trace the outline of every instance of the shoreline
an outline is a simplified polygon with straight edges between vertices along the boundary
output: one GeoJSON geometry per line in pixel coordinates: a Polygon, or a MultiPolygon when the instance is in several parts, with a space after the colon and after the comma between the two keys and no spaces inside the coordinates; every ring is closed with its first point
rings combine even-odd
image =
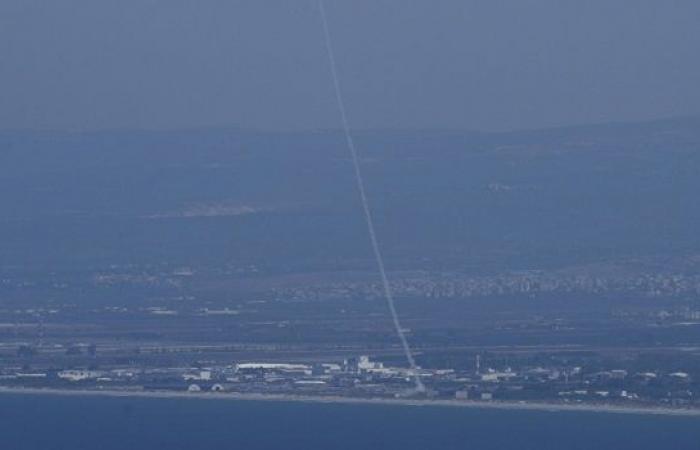
{"type": "Polygon", "coordinates": [[[679,409],[660,407],[631,407],[611,405],[541,403],[533,402],[513,402],[454,400],[395,399],[375,398],[359,398],[336,396],[311,396],[287,394],[227,393],[195,392],[139,391],[105,389],[107,390],[35,388],[14,388],[0,387],[0,394],[70,396],[83,396],[125,398],[184,399],[229,401],[249,401],[323,403],[358,404],[423,407],[442,407],[522,411],[605,413],[700,417],[700,409],[679,409]]]}

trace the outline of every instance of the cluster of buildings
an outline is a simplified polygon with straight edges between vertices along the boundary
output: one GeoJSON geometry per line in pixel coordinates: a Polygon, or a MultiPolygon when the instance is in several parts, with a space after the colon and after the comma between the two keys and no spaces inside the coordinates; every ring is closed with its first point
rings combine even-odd
{"type": "Polygon", "coordinates": [[[489,401],[494,400],[517,401],[601,402],[615,401],[665,403],[691,405],[696,403],[694,393],[699,389],[690,373],[679,371],[666,373],[654,372],[631,373],[623,369],[596,371],[586,371],[579,367],[506,367],[499,369],[482,365],[480,357],[476,356],[472,369],[467,370],[419,368],[416,372],[404,367],[392,367],[366,356],[345,359],[341,362],[241,362],[227,365],[206,367],[153,367],[97,369],[68,369],[48,371],[26,371],[7,368],[0,370],[0,384],[62,388],[129,389],[164,391],[264,393],[385,398],[401,397],[410,394],[414,385],[413,376],[419,376],[427,389],[422,395],[430,398],[489,401]]]}
{"type": "MultiPolygon", "coordinates": [[[[585,274],[573,275],[566,273],[535,271],[523,271],[491,276],[474,276],[455,274],[427,274],[417,277],[395,278],[391,287],[398,296],[428,298],[458,298],[481,297],[497,295],[524,295],[540,293],[555,293],[562,294],[571,293],[582,294],[631,293],[649,296],[675,297],[700,294],[700,276],[679,274],[648,274],[609,276],[598,276],[585,274]]],[[[276,290],[276,295],[282,299],[311,300],[334,298],[382,298],[381,286],[367,282],[343,282],[281,289],[276,290]]]]}

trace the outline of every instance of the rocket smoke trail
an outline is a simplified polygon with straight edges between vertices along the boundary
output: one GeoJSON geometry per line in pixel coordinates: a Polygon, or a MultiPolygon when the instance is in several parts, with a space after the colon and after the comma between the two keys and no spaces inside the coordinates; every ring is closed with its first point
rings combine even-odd
{"type": "Polygon", "coordinates": [[[392,291],[386,274],[384,262],[375,230],[373,218],[366,193],[365,185],[357,151],[348,121],[343,97],[337,72],[335,57],[323,0],[319,0],[319,7],[325,38],[326,48],[335,90],[336,98],[346,142],[352,158],[358,190],[363,208],[369,236],[383,287],[384,294],[391,314],[395,330],[401,342],[405,356],[410,366],[417,391],[423,392],[425,388],[419,376],[416,363],[407,339],[401,325],[396,309],[392,291]]]}

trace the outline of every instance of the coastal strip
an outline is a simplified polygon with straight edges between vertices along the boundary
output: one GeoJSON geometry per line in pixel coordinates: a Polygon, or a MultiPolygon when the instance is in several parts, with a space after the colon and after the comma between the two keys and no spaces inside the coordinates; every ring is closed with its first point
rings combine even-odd
{"type": "Polygon", "coordinates": [[[292,402],[358,404],[398,406],[442,407],[555,412],[577,412],[682,416],[700,417],[700,409],[690,409],[644,406],[635,406],[631,407],[614,405],[568,404],[537,402],[514,402],[455,400],[433,400],[402,398],[393,399],[332,396],[314,396],[283,394],[275,394],[203,392],[188,392],[121,390],[56,389],[48,388],[14,388],[0,387],[0,394],[70,396],[86,396],[132,398],[180,399],[243,401],[292,402]]]}

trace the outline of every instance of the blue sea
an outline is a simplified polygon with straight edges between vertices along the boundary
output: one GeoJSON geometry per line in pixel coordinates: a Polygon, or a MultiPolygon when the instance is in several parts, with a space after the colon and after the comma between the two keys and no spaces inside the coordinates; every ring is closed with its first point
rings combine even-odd
{"type": "Polygon", "coordinates": [[[418,407],[383,405],[297,403],[293,402],[219,401],[188,399],[83,397],[70,396],[0,395],[0,450],[112,450],[286,449],[321,450],[360,449],[407,450],[420,449],[539,450],[594,449],[599,450],[700,449],[700,418],[606,413],[488,410],[426,406],[418,407]]]}

